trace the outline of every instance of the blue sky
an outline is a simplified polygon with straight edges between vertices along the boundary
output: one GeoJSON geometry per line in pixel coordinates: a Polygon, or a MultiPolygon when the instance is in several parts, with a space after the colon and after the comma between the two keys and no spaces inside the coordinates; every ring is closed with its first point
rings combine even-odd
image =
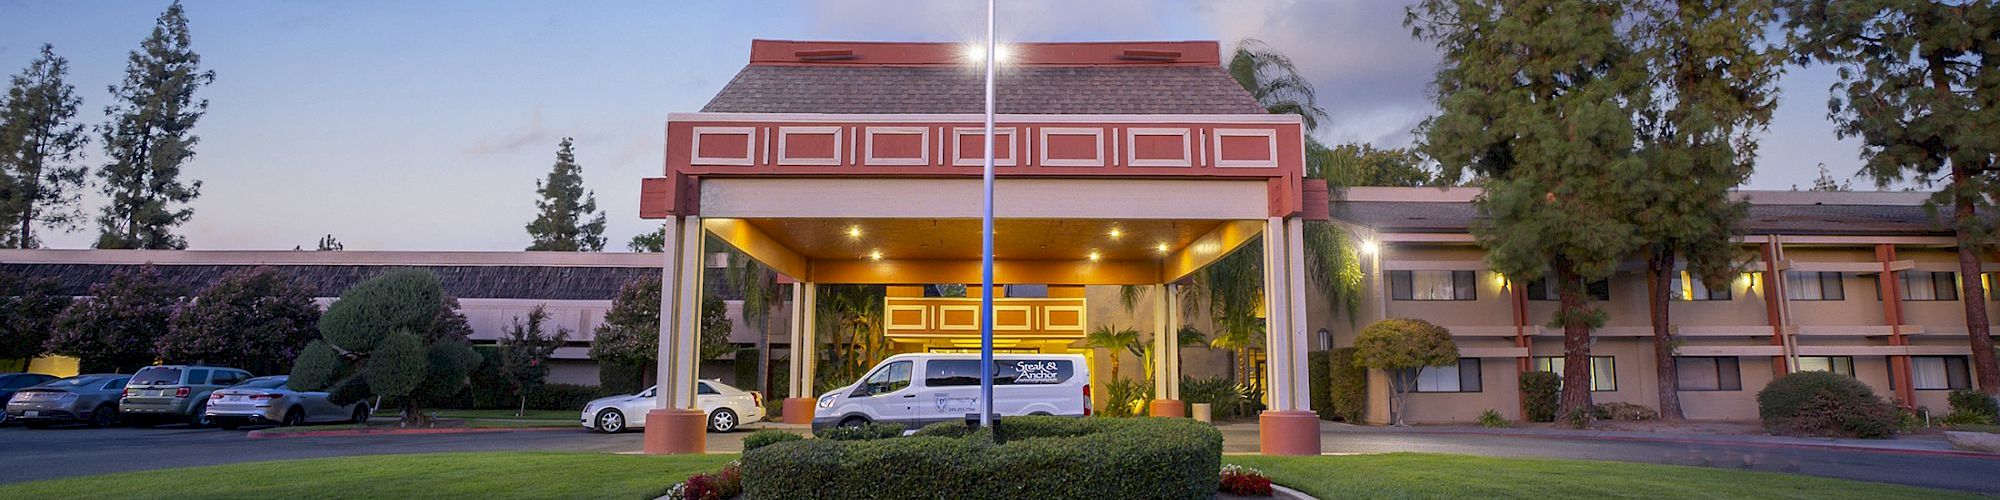
{"type": "MultiPolygon", "coordinates": [[[[528,244],[523,225],[533,217],[534,182],[547,173],[560,137],[574,136],[587,183],[609,215],[608,246],[623,251],[625,239],[656,226],[636,217],[638,180],[661,171],[664,121],[668,112],[695,111],[743,65],[753,38],[919,41],[972,41],[980,31],[982,2],[973,0],[710,2],[609,2],[442,1],[276,2],[241,0],[188,0],[194,46],[219,77],[199,94],[211,107],[196,129],[202,140],[185,175],[205,182],[193,219],[182,231],[195,249],[290,249],[331,232],[354,250],[514,250],[528,244]]],[[[1402,2],[1378,0],[1270,1],[1003,0],[999,29],[1009,41],[1261,39],[1293,57],[1334,117],[1321,133],[1328,141],[1406,145],[1412,128],[1434,109],[1424,94],[1438,55],[1402,27],[1402,2]]],[[[45,41],[70,60],[86,123],[101,123],[110,85],[121,77],[127,53],[145,36],[167,1],[0,1],[0,73],[17,74],[45,41]]],[[[1791,69],[1751,189],[1782,189],[1809,184],[1821,162],[1843,177],[1856,171],[1858,142],[1836,140],[1825,115],[1830,69],[1791,69]]],[[[95,238],[92,223],[76,233],[47,235],[50,248],[84,248],[95,238]]],[[[103,201],[93,192],[83,202],[92,216],[103,201]]]]}

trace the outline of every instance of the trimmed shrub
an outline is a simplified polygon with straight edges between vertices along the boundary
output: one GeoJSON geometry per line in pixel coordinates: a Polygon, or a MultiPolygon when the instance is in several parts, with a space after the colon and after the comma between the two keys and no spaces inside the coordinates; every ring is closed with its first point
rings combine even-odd
{"type": "Polygon", "coordinates": [[[963,437],[969,434],[971,430],[964,422],[947,421],[930,424],[916,431],[912,436],[940,437],[955,438],[963,437]]]}
{"type": "Polygon", "coordinates": [[[767,445],[790,441],[801,440],[805,437],[793,433],[775,430],[760,430],[745,437],[742,443],[744,451],[750,451],[767,445]]]}
{"type": "Polygon", "coordinates": [[[1757,394],[1760,416],[1767,431],[1779,435],[1874,438],[1888,438],[1895,432],[1897,423],[1894,409],[1865,385],[1851,377],[1825,372],[1797,372],[1775,380],[1757,394]]]}
{"type": "Polygon", "coordinates": [[[1544,371],[1531,371],[1520,375],[1519,384],[1525,403],[1526,419],[1533,422],[1554,422],[1559,405],[1559,393],[1561,385],[1561,378],[1553,373],[1544,371]]]}
{"type": "Polygon", "coordinates": [[[1653,420],[1659,417],[1658,411],[1650,407],[1637,404],[1621,402],[1609,402],[1593,405],[1592,409],[1593,417],[1599,420],[1638,421],[1653,420]]]}
{"type": "Polygon", "coordinates": [[[1211,410],[1215,416],[1232,416],[1247,398],[1242,387],[1226,378],[1219,377],[1203,378],[1182,377],[1180,394],[1185,402],[1189,404],[1204,403],[1212,405],[1211,410]]]}
{"type": "Polygon", "coordinates": [[[526,404],[528,409],[545,410],[580,410],[591,400],[620,394],[604,387],[569,384],[546,384],[526,390],[526,404]]]}
{"type": "Polygon", "coordinates": [[[876,422],[854,427],[834,427],[814,434],[821,439],[843,441],[872,440],[900,437],[907,428],[900,424],[876,422]]]}
{"type": "Polygon", "coordinates": [[[1948,396],[1950,411],[1941,421],[1948,425],[1989,425],[2000,424],[2000,402],[1993,397],[1974,390],[1961,389],[1950,392],[1948,396]]]}
{"type": "Polygon", "coordinates": [[[1054,498],[1209,498],[1218,491],[1222,436],[1213,426],[1186,419],[1089,419],[1031,416],[1002,418],[1000,425],[1006,444],[996,444],[989,433],[982,431],[959,437],[922,436],[856,441],[817,439],[778,443],[743,453],[744,497],[763,499],[872,498],[1011,498],[1029,495],[1054,498]]]}
{"type": "Polygon", "coordinates": [[[1329,351],[1312,351],[1307,354],[1309,382],[1309,405],[1318,415],[1321,420],[1333,421],[1338,419],[1339,413],[1332,402],[1331,379],[1331,363],[1329,351]]]}
{"type": "Polygon", "coordinates": [[[1340,418],[1348,423],[1359,423],[1363,421],[1367,406],[1367,369],[1355,363],[1356,350],[1350,347],[1329,350],[1330,374],[1330,390],[1332,407],[1336,409],[1340,418]]]}
{"type": "Polygon", "coordinates": [[[645,388],[644,379],[646,368],[645,364],[603,361],[599,363],[599,385],[608,391],[620,394],[636,394],[645,388]]]}
{"type": "Polygon", "coordinates": [[[1097,414],[1106,417],[1131,417],[1144,415],[1147,403],[1152,399],[1152,386],[1144,381],[1129,379],[1117,379],[1102,385],[1106,395],[1106,404],[1097,414]]]}
{"type": "Polygon", "coordinates": [[[1487,409],[1480,414],[1478,421],[1482,427],[1491,428],[1502,428],[1507,427],[1511,424],[1496,410],[1492,409],[1487,409]]]}

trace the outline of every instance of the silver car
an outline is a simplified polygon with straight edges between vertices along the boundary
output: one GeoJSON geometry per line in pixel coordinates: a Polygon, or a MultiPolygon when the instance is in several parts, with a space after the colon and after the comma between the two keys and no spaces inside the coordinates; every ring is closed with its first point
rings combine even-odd
{"type": "Polygon", "coordinates": [[[241,384],[211,392],[206,407],[207,418],[223,429],[235,429],[244,425],[272,424],[292,426],[314,423],[365,423],[371,411],[366,404],[359,402],[342,405],[332,404],[326,392],[299,392],[286,387],[288,376],[265,376],[251,379],[241,384]]]}
{"type": "Polygon", "coordinates": [[[96,427],[109,427],[121,422],[118,402],[131,375],[105,374],[91,374],[58,379],[20,390],[8,402],[5,410],[10,420],[15,420],[30,428],[42,428],[59,423],[80,422],[96,427]]]}

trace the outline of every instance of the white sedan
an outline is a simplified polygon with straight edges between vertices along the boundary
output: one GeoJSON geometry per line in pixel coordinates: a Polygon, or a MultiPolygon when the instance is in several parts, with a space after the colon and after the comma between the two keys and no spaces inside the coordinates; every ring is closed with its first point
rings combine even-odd
{"type": "MultiPolygon", "coordinates": [[[[716,432],[731,432],[743,424],[761,421],[765,416],[762,394],[754,391],[745,391],[723,384],[718,380],[702,380],[696,382],[697,406],[707,414],[707,428],[716,432]]],[[[616,433],[631,429],[644,427],[647,412],[656,408],[656,387],[651,387],[638,394],[607,397],[589,402],[582,411],[580,420],[584,428],[606,433],[616,433]]]]}

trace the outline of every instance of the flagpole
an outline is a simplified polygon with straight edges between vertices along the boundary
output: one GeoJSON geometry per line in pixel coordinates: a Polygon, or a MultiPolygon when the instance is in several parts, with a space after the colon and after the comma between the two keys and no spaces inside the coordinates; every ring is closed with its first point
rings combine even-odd
{"type": "Polygon", "coordinates": [[[997,53],[994,36],[995,27],[994,14],[995,0],[986,0],[986,33],[984,51],[984,114],[982,250],[982,273],[980,313],[981,352],[980,363],[982,373],[980,391],[981,406],[979,420],[981,428],[993,429],[993,378],[995,371],[993,356],[993,339],[994,209],[994,167],[995,159],[994,144],[995,106],[994,73],[997,53]]]}

